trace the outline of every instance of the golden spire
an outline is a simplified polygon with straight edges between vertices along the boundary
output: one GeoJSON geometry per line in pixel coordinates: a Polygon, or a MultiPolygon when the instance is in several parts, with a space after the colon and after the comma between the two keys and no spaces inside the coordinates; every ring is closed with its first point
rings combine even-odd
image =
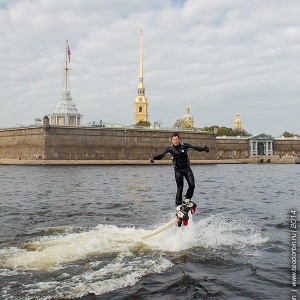
{"type": "Polygon", "coordinates": [[[135,110],[134,115],[136,123],[136,124],[140,121],[144,121],[148,122],[148,105],[147,98],[145,95],[145,88],[143,80],[143,47],[142,38],[143,32],[141,28],[140,29],[140,57],[139,74],[139,78],[138,89],[137,87],[138,94],[135,99],[135,110]]]}
{"type": "Polygon", "coordinates": [[[143,76],[143,43],[142,39],[143,33],[142,29],[140,27],[140,62],[139,79],[139,83],[138,88],[140,89],[144,89],[143,76]]]}
{"type": "Polygon", "coordinates": [[[188,113],[189,115],[190,110],[189,106],[187,105],[185,110],[187,115],[188,113]]]}

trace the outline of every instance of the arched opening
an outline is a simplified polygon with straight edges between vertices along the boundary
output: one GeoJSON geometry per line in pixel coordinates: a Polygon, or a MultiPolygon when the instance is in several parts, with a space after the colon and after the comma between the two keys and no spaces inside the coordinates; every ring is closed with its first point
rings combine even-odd
{"type": "Polygon", "coordinates": [[[139,106],[139,112],[142,112],[143,111],[141,106],[140,108],[139,106]]]}
{"type": "Polygon", "coordinates": [[[260,142],[257,144],[257,147],[258,155],[265,155],[265,147],[264,143],[260,142]]]}

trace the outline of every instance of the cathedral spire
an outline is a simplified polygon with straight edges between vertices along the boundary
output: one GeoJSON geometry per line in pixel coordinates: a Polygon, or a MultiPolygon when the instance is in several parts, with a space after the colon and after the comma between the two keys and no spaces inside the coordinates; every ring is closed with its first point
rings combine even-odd
{"type": "Polygon", "coordinates": [[[135,110],[134,115],[136,124],[142,121],[143,122],[148,122],[148,105],[147,98],[145,95],[145,88],[143,80],[144,80],[143,75],[144,77],[143,70],[143,45],[142,41],[143,33],[142,29],[140,29],[140,53],[139,74],[139,78],[138,89],[138,94],[135,99],[134,106],[135,104],[135,110]]]}
{"type": "Polygon", "coordinates": [[[142,42],[143,32],[141,28],[140,31],[140,69],[139,82],[142,83],[143,83],[143,47],[142,42]]]}

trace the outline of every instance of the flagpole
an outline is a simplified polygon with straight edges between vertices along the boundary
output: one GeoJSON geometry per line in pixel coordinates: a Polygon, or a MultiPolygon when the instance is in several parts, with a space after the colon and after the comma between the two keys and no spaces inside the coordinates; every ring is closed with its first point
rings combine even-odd
{"type": "Polygon", "coordinates": [[[69,73],[68,75],[69,71],[68,64],[69,51],[69,47],[68,40],[66,40],[66,50],[65,65],[66,63],[65,70],[65,74],[66,90],[68,90],[69,84],[68,79],[69,81],[69,73]]]}

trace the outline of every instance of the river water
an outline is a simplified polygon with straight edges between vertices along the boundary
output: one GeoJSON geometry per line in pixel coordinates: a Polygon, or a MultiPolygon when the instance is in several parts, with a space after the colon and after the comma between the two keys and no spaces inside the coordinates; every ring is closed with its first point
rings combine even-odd
{"type": "Polygon", "coordinates": [[[144,299],[264,299],[289,299],[293,296],[291,275],[291,211],[298,213],[300,194],[299,182],[300,165],[274,165],[270,164],[246,165],[192,165],[196,181],[194,200],[198,205],[196,214],[190,218],[188,226],[180,227],[173,226],[160,234],[147,239],[140,239],[142,235],[174,218],[176,188],[172,166],[154,165],[145,166],[0,166],[1,198],[0,217],[0,299],[144,299]]]}

